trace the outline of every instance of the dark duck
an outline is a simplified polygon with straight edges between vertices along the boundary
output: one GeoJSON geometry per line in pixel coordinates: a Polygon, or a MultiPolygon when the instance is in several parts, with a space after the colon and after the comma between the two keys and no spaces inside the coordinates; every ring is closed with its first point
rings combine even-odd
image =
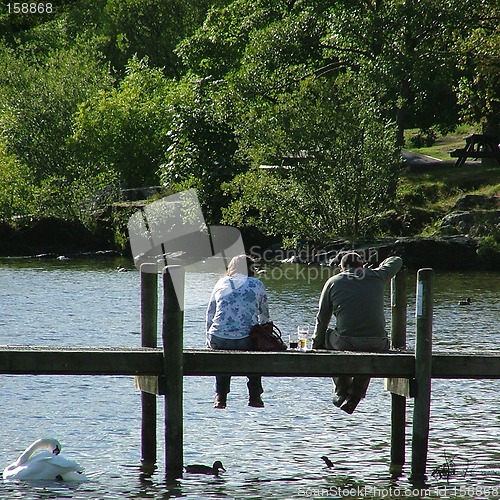
{"type": "Polygon", "coordinates": [[[218,476],[221,470],[225,472],[227,470],[223,466],[222,461],[215,461],[212,466],[197,464],[189,465],[185,466],[185,472],[193,474],[202,474],[213,475],[218,476]]]}

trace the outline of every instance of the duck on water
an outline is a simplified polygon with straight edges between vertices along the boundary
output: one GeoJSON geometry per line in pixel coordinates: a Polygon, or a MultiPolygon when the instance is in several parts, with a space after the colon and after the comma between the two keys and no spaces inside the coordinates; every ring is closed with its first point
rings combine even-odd
{"type": "Polygon", "coordinates": [[[218,476],[221,470],[225,472],[227,470],[223,466],[221,461],[217,460],[210,466],[198,464],[189,465],[185,466],[185,472],[193,474],[202,474],[213,475],[218,476]]]}

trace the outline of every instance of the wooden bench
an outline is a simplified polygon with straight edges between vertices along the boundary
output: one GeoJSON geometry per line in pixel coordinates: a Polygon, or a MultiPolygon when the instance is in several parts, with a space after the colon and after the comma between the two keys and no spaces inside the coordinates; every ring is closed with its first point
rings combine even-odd
{"type": "Polygon", "coordinates": [[[500,166],[500,153],[499,140],[497,137],[478,134],[473,134],[465,138],[466,143],[466,147],[453,150],[449,152],[451,157],[458,158],[455,164],[456,167],[463,166],[467,158],[472,158],[476,159],[483,158],[494,158],[500,166]]]}

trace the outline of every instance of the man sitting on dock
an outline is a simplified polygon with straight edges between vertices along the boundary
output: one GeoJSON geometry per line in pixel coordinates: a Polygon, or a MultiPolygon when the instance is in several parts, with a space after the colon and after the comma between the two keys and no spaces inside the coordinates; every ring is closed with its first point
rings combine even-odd
{"type": "MultiPolygon", "coordinates": [[[[340,273],[328,279],[322,290],[313,338],[313,349],[323,349],[374,352],[383,352],[389,350],[390,342],[385,327],[384,304],[384,286],[395,276],[402,266],[402,258],[393,256],[386,259],[375,269],[365,268],[362,256],[355,252],[348,252],[341,258],[340,273]],[[328,328],[332,313],[336,318],[336,325],[334,329],[328,328]]],[[[340,376],[333,378],[335,389],[333,404],[351,415],[363,397],[364,399],[370,380],[367,376],[340,376]]]]}

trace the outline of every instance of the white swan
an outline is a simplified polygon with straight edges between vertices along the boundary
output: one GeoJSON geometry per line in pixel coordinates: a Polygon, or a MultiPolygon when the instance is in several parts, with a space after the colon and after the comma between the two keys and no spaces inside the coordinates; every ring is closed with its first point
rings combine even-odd
{"type": "Polygon", "coordinates": [[[38,439],[26,449],[16,461],[6,467],[3,472],[3,480],[48,480],[53,481],[58,480],[83,482],[87,480],[86,476],[82,473],[83,468],[76,462],[65,458],[60,455],[61,447],[60,443],[54,439],[38,439]]]}

